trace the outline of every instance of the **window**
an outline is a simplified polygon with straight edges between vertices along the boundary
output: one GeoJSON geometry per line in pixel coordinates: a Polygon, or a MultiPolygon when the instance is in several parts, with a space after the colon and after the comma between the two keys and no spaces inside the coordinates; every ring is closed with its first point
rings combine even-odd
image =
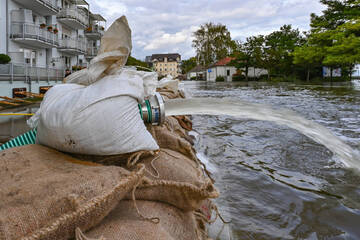
{"type": "Polygon", "coordinates": [[[227,76],[230,76],[230,70],[227,70],[227,76]]]}
{"type": "Polygon", "coordinates": [[[166,67],[165,70],[166,71],[167,71],[166,67]]]}
{"type": "Polygon", "coordinates": [[[162,71],[161,67],[160,70],[161,71],[162,71]]]}

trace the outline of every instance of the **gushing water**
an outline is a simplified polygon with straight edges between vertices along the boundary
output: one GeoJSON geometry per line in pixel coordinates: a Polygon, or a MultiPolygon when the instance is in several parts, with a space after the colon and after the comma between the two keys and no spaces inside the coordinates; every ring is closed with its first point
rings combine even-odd
{"type": "Polygon", "coordinates": [[[227,115],[235,117],[242,118],[274,122],[278,124],[287,126],[300,132],[315,141],[325,146],[336,155],[337,155],[346,167],[360,169],[360,154],[331,133],[328,129],[315,122],[305,119],[294,112],[286,109],[274,109],[267,105],[252,103],[235,99],[230,99],[226,98],[222,99],[214,98],[194,98],[192,99],[173,99],[165,102],[166,116],[181,115],[227,115]]]}

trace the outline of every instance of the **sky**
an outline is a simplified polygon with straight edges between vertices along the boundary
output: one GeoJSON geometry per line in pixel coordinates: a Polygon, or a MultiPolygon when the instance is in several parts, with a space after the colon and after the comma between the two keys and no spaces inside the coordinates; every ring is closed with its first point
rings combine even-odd
{"type": "Polygon", "coordinates": [[[246,37],[262,34],[268,34],[278,29],[285,24],[292,24],[293,28],[298,28],[302,31],[309,30],[310,17],[310,13],[315,13],[320,14],[324,7],[318,0],[207,0],[176,0],[178,1],[164,0],[87,0],[90,5],[90,11],[94,13],[100,13],[107,21],[107,28],[115,20],[123,15],[127,17],[132,33],[132,42],[133,46],[132,55],[140,60],[144,60],[146,56],[158,53],[179,53],[184,60],[195,55],[195,52],[191,45],[193,40],[192,33],[196,31],[200,25],[207,22],[220,23],[226,25],[230,32],[233,39],[245,41],[246,37]]]}

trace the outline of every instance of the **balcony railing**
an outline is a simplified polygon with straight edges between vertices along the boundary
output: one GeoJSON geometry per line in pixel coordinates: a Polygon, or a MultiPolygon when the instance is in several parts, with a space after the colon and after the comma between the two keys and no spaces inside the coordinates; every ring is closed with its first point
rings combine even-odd
{"type": "Polygon", "coordinates": [[[14,0],[14,1],[19,3],[23,6],[29,9],[34,10],[35,10],[42,15],[52,15],[56,14],[60,11],[60,7],[57,4],[57,0],[14,0]]]}
{"type": "Polygon", "coordinates": [[[63,39],[60,41],[60,45],[59,49],[61,49],[71,51],[80,52],[85,53],[87,50],[87,44],[85,40],[83,39],[63,39]]]}
{"type": "Polygon", "coordinates": [[[97,25],[92,25],[85,30],[85,34],[88,33],[93,33],[103,35],[104,33],[104,27],[97,25]]]}
{"type": "Polygon", "coordinates": [[[15,79],[21,78],[22,79],[34,81],[41,81],[39,80],[46,81],[58,81],[63,79],[64,75],[64,69],[56,69],[48,67],[44,67],[32,66],[26,64],[22,64],[10,63],[8,64],[0,64],[0,78],[5,78],[10,80],[11,82],[15,79]]]}
{"type": "Polygon", "coordinates": [[[31,40],[39,42],[40,44],[47,45],[50,47],[54,47],[59,46],[59,42],[58,35],[51,32],[44,28],[44,29],[40,28],[38,25],[27,23],[22,23],[12,22],[11,25],[11,33],[10,37],[15,40],[31,40]]]}
{"type": "MultiPolygon", "coordinates": [[[[88,17],[82,13],[76,8],[64,8],[66,9],[62,9],[57,15],[57,17],[61,22],[61,19],[67,19],[75,21],[79,23],[84,27],[85,27],[88,25],[88,21],[89,21],[88,17]]],[[[70,25],[73,23],[69,22],[68,23],[64,23],[70,25]]],[[[78,28],[74,26],[73,28],[78,28]]]]}
{"type": "Polygon", "coordinates": [[[57,4],[57,0],[37,0],[35,1],[39,2],[48,7],[51,8],[58,10],[60,9],[57,4]]]}

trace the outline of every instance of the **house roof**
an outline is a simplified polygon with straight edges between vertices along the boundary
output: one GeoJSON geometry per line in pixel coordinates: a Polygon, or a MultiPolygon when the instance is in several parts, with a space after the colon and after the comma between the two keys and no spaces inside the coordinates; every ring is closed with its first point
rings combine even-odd
{"type": "Polygon", "coordinates": [[[196,66],[189,71],[188,73],[195,72],[202,72],[206,71],[206,67],[204,66],[199,65],[197,66],[196,66]]]}
{"type": "Polygon", "coordinates": [[[154,54],[151,56],[151,60],[164,61],[164,58],[167,57],[167,60],[170,61],[177,61],[177,58],[181,59],[181,55],[177,53],[170,53],[166,54],[154,54]]]}
{"type": "Polygon", "coordinates": [[[219,66],[227,66],[231,61],[235,59],[234,57],[226,57],[213,64],[209,66],[209,68],[219,66]]]}

